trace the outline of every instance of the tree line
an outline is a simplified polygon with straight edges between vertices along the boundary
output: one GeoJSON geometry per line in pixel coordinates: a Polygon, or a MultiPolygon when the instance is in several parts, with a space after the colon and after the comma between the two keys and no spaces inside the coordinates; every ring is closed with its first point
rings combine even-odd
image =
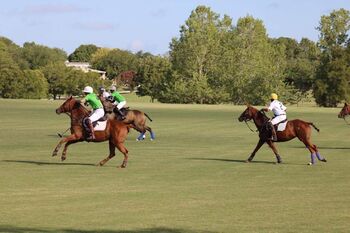
{"type": "Polygon", "coordinates": [[[290,37],[270,38],[262,21],[251,16],[241,17],[235,25],[228,15],[221,16],[205,6],[198,6],[180,28],[179,37],[172,38],[167,55],[155,55],[141,51],[135,53],[119,49],[101,48],[91,44],[81,45],[69,56],[62,50],[26,42],[21,48],[5,37],[0,38],[0,96],[6,98],[43,98],[49,95],[55,97],[65,94],[79,95],[83,86],[89,84],[96,88],[101,85],[110,85],[110,80],[118,80],[122,73],[135,74],[131,87],[137,86],[139,96],[149,96],[154,100],[167,103],[204,103],[209,104],[226,103],[243,104],[248,102],[252,104],[265,104],[269,93],[274,92],[278,93],[284,102],[297,103],[305,99],[314,98],[319,106],[333,107],[343,101],[348,101],[350,96],[349,86],[350,78],[350,14],[348,10],[342,9],[332,11],[329,15],[322,16],[316,29],[319,33],[319,41],[315,42],[303,37],[300,42],[290,37]],[[70,61],[89,62],[92,68],[107,71],[108,81],[102,81],[93,73],[85,73],[65,67],[64,62],[67,58],[70,61]]]}

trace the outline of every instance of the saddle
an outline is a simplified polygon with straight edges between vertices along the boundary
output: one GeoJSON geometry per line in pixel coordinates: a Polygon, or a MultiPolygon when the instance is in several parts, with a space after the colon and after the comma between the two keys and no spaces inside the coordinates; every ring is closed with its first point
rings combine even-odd
{"type": "MultiPolygon", "coordinates": [[[[105,130],[108,117],[109,116],[105,115],[96,121],[92,123],[93,127],[94,127],[94,131],[101,131],[105,130]]],[[[84,117],[86,118],[83,118],[82,123],[84,129],[85,137],[89,137],[91,134],[91,133],[88,121],[88,117],[84,117]]]]}
{"type": "MultiPolygon", "coordinates": [[[[266,121],[259,135],[262,138],[271,138],[272,136],[272,124],[268,121],[266,121]]],[[[286,126],[288,122],[288,120],[286,119],[273,126],[274,127],[276,132],[280,131],[280,132],[285,130],[286,126]]]]}
{"type": "Polygon", "coordinates": [[[122,117],[121,113],[125,116],[127,115],[130,110],[130,108],[128,107],[124,107],[119,110],[118,109],[116,106],[113,110],[113,111],[115,114],[117,120],[121,121],[123,120],[122,117]]]}
{"type": "Polygon", "coordinates": [[[274,126],[277,133],[278,130],[279,131],[284,131],[288,122],[288,120],[286,119],[280,122],[274,126]]]}

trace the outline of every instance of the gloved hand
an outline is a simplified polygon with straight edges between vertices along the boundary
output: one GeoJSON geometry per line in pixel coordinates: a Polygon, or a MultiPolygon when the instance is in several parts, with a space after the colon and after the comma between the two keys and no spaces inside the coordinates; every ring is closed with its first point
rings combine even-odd
{"type": "Polygon", "coordinates": [[[114,101],[114,97],[112,96],[108,96],[107,98],[107,102],[108,101],[113,103],[114,101]]]}

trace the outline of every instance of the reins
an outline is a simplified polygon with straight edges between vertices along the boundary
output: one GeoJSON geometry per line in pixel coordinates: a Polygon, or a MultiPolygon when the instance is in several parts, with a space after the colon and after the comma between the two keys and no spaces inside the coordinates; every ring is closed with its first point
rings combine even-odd
{"type": "Polygon", "coordinates": [[[346,116],[343,117],[343,118],[347,125],[350,125],[350,123],[346,120],[346,116]]]}
{"type": "Polygon", "coordinates": [[[251,128],[247,122],[250,120],[244,120],[244,121],[249,129],[250,129],[251,132],[258,132],[258,130],[255,130],[255,131],[251,128]]]}

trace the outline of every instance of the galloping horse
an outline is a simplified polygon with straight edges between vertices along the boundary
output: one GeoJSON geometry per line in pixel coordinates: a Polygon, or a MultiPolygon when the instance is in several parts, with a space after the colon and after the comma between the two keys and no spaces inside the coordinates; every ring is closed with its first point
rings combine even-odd
{"type": "MultiPolygon", "coordinates": [[[[319,132],[319,130],[314,124],[310,122],[306,122],[298,119],[288,121],[285,131],[277,131],[277,142],[283,142],[288,141],[296,137],[303,142],[311,154],[311,162],[308,164],[311,165],[315,163],[315,156],[321,161],[326,162],[326,159],[321,156],[317,149],[316,145],[312,144],[310,139],[311,135],[311,126],[319,132]]],[[[264,113],[249,105],[248,105],[246,109],[240,116],[238,119],[240,122],[253,120],[259,132],[259,140],[254,150],[246,162],[251,162],[253,159],[256,153],[265,142],[266,142],[273,151],[277,159],[277,163],[281,163],[282,161],[273,141],[269,140],[265,132],[265,128],[267,127],[269,119],[264,113]]]]}
{"type": "MultiPolygon", "coordinates": [[[[79,142],[85,141],[84,131],[82,123],[83,119],[89,115],[89,111],[80,104],[80,102],[72,97],[69,97],[59,108],[55,109],[57,114],[66,113],[70,116],[71,120],[71,135],[61,140],[56,147],[53,152],[52,156],[56,156],[61,146],[65,143],[64,149],[62,153],[61,159],[63,162],[66,158],[67,148],[70,144],[73,144],[79,142]]],[[[123,144],[126,138],[129,131],[130,126],[122,122],[116,121],[118,120],[108,118],[107,121],[105,130],[101,131],[95,131],[95,135],[96,139],[91,141],[96,142],[109,141],[109,156],[98,163],[98,165],[102,166],[109,160],[115,156],[115,146],[124,155],[124,159],[121,165],[123,169],[127,166],[128,156],[128,151],[123,144]]]]}
{"type": "MultiPolygon", "coordinates": [[[[122,121],[127,124],[131,124],[132,128],[133,128],[139,132],[140,132],[140,134],[137,139],[139,141],[144,139],[144,134],[145,136],[146,131],[149,131],[151,136],[151,140],[155,140],[155,135],[151,128],[150,127],[146,125],[146,117],[151,121],[153,120],[145,113],[141,111],[137,110],[129,110],[128,108],[124,108],[123,111],[125,111],[125,119],[122,121]]],[[[113,111],[114,107],[115,107],[111,102],[106,99],[102,97],[100,97],[100,99],[104,107],[104,109],[106,113],[110,113],[114,112],[115,114],[117,119],[120,120],[118,114],[120,114],[116,111],[113,111]]]]}
{"type": "Polygon", "coordinates": [[[350,105],[346,103],[345,103],[343,107],[338,115],[338,118],[343,118],[346,122],[345,117],[348,115],[350,115],[350,105]]]}
{"type": "MultiPolygon", "coordinates": [[[[141,111],[137,110],[130,110],[127,108],[123,108],[122,110],[125,114],[125,119],[121,121],[127,124],[129,124],[136,130],[141,133],[140,134],[137,139],[139,141],[144,139],[144,135],[148,130],[151,136],[151,140],[155,140],[155,136],[154,133],[150,127],[146,125],[146,117],[151,121],[153,120],[145,113],[141,111]]],[[[116,110],[115,112],[116,118],[119,119],[119,114],[116,110]]]]}

